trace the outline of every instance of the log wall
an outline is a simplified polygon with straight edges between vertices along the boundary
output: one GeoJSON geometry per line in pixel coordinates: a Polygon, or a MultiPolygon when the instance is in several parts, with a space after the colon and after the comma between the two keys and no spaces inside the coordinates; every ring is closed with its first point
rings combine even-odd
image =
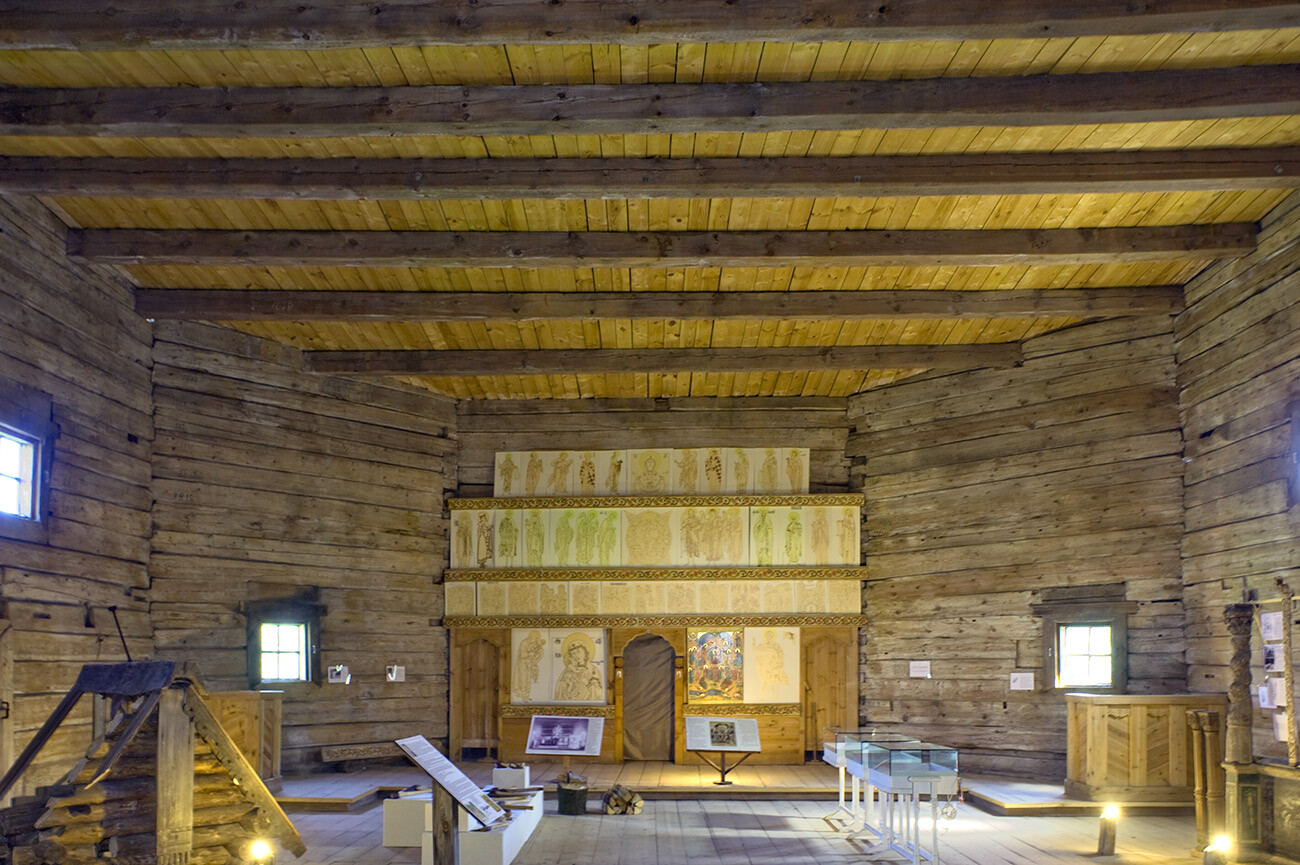
{"type": "MultiPolygon", "coordinates": [[[[1176,347],[1182,418],[1187,440],[1186,503],[1187,533],[1183,544],[1184,598],[1188,621],[1189,688],[1194,691],[1221,692],[1227,688],[1230,649],[1222,617],[1224,604],[1242,602],[1245,590],[1256,590],[1260,599],[1277,598],[1276,578],[1284,578],[1300,594],[1300,507],[1296,503],[1296,478],[1300,431],[1293,428],[1292,409],[1300,394],[1300,195],[1292,195],[1263,222],[1257,250],[1243,259],[1210,267],[1186,287],[1187,309],[1176,320],[1176,347]]],[[[1274,743],[1269,713],[1256,712],[1255,750],[1269,756],[1285,756],[1285,748],[1274,743]]],[[[1264,675],[1257,631],[1253,663],[1258,679],[1264,675]]]]}
{"type": "Polygon", "coordinates": [[[651,447],[682,448],[713,446],[742,447],[808,447],[810,451],[810,492],[844,492],[848,490],[848,466],[843,452],[847,435],[845,400],[828,398],[783,400],[778,398],[666,398],[662,399],[591,399],[512,401],[461,401],[458,425],[460,440],[459,497],[492,496],[494,453],[509,450],[604,450],[651,447]]]}
{"type": "Polygon", "coordinates": [[[1122,583],[1126,600],[1138,604],[1128,621],[1130,691],[1138,693],[1176,692],[1185,685],[1179,547],[1182,530],[1182,447],[1174,372],[1172,318],[1163,316],[1087,324],[1028,341],[1022,369],[972,371],[905,382],[850,399],[848,454],[854,460],[853,479],[865,491],[864,560],[868,570],[864,608],[872,623],[863,629],[861,707],[864,722],[961,748],[964,771],[1060,778],[1064,776],[1065,706],[1044,668],[1042,620],[1030,611],[1048,589],[1122,583]],[[1009,691],[1012,671],[1034,671],[1036,691],[1009,691]],[[909,660],[931,660],[932,679],[909,678],[909,660]]]}
{"type": "Polygon", "coordinates": [[[282,764],[286,774],[319,766],[321,746],[381,742],[421,733],[434,740],[447,737],[447,651],[440,581],[447,558],[444,492],[456,482],[454,403],[423,391],[305,374],[299,351],[215,326],[160,321],[156,327],[154,383],[157,434],[153,457],[152,611],[159,656],[197,661],[213,689],[247,688],[245,601],[284,597],[316,585],[326,610],[321,627],[322,665],[347,664],[352,684],[289,684],[285,686],[282,764]],[[386,683],[385,666],[406,665],[406,682],[386,683]]]}
{"type": "MultiPolygon", "coordinates": [[[[7,765],[59,702],[84,662],[120,662],[125,656],[108,606],[115,606],[133,658],[148,656],[153,644],[146,600],[150,523],[150,448],[153,432],[150,392],[150,328],[133,310],[132,288],[111,270],[70,263],[63,254],[65,228],[32,198],[0,197],[0,379],[28,385],[49,395],[58,432],[53,455],[47,541],[39,543],[0,537],[0,633],[0,699],[11,702],[10,720],[0,721],[0,761],[7,765]]],[[[90,739],[89,701],[85,700],[14,791],[19,796],[55,779],[83,752],[90,739]]]]}

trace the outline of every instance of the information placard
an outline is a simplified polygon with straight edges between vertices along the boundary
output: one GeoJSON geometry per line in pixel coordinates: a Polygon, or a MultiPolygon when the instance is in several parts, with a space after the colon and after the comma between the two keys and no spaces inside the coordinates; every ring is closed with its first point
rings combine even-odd
{"type": "Polygon", "coordinates": [[[506,812],[422,735],[395,741],[414,763],[424,770],[458,802],[472,816],[485,826],[492,825],[505,817],[506,812]]]}
{"type": "Polygon", "coordinates": [[[757,752],[761,751],[757,718],[747,718],[686,716],[685,722],[686,750],[698,751],[757,752]]]}
{"type": "Polygon", "coordinates": [[[600,755],[603,732],[604,717],[533,715],[531,721],[525,753],[582,756],[596,756],[600,755]]]}

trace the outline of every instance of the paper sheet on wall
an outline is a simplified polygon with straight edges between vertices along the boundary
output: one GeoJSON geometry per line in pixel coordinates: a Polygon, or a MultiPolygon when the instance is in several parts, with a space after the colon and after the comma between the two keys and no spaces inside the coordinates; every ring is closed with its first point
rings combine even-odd
{"type": "Polygon", "coordinates": [[[1277,708],[1277,704],[1273,701],[1270,688],[1266,684],[1258,687],[1258,695],[1259,707],[1262,709],[1273,709],[1277,708]]]}
{"type": "Polygon", "coordinates": [[[1009,689],[1013,691],[1030,691],[1034,690],[1034,672],[1013,672],[1009,674],[1009,689]]]}
{"type": "Polygon", "coordinates": [[[506,812],[422,735],[395,741],[413,762],[425,771],[477,820],[485,826],[491,825],[505,817],[506,812]]]}
{"type": "Polygon", "coordinates": [[[1273,724],[1273,734],[1276,741],[1282,742],[1287,740],[1287,723],[1288,713],[1284,711],[1280,711],[1273,714],[1272,718],[1273,724]]]}
{"type": "Polygon", "coordinates": [[[1261,635],[1263,642],[1277,642],[1283,640],[1283,617],[1281,611],[1262,612],[1259,617],[1261,635]]]}
{"type": "Polygon", "coordinates": [[[1289,705],[1289,701],[1285,685],[1285,679],[1281,677],[1273,677],[1266,680],[1269,691],[1270,700],[1275,707],[1283,708],[1289,705]]]}
{"type": "Polygon", "coordinates": [[[909,677],[916,678],[931,678],[931,661],[909,661],[909,677]]]}
{"type": "Polygon", "coordinates": [[[686,716],[685,721],[686,750],[706,751],[755,752],[761,751],[757,721],[755,718],[712,717],[686,716]]]}

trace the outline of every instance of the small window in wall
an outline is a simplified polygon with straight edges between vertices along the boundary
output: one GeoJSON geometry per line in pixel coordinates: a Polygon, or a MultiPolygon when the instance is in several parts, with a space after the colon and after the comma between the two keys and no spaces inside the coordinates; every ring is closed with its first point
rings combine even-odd
{"type": "Polygon", "coordinates": [[[308,681],[308,654],[307,625],[303,623],[277,623],[263,622],[260,626],[260,658],[261,680],[265,682],[308,681]]]}
{"type": "Polygon", "coordinates": [[[1111,623],[1065,623],[1057,626],[1057,657],[1056,688],[1093,687],[1108,688],[1112,686],[1114,649],[1111,623]]]}
{"type": "Polygon", "coordinates": [[[245,606],[248,626],[248,675],[252,689],[264,684],[275,686],[296,682],[319,682],[320,670],[319,644],[320,624],[323,608],[313,600],[285,599],[249,601],[245,606]]]}
{"type": "Polygon", "coordinates": [[[39,476],[39,443],[35,440],[0,427],[0,512],[31,520],[37,512],[37,480],[39,476]]]}
{"type": "Polygon", "coordinates": [[[0,537],[44,544],[47,538],[46,522],[48,486],[56,427],[52,421],[52,401],[48,395],[12,381],[0,379],[0,537]]]}

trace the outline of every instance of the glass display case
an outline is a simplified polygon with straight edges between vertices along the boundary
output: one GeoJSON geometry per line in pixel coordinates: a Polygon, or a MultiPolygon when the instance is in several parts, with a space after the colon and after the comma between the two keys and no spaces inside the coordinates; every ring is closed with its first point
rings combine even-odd
{"type": "Polygon", "coordinates": [[[823,732],[823,761],[832,766],[844,769],[851,761],[859,767],[863,766],[862,747],[866,741],[897,742],[918,741],[903,734],[879,731],[875,728],[825,728],[823,732]]]}
{"type": "Polygon", "coordinates": [[[940,795],[955,795],[957,791],[958,754],[955,748],[917,741],[885,741],[875,740],[861,743],[861,757],[867,769],[866,779],[871,786],[886,792],[906,792],[912,789],[912,779],[933,779],[932,791],[940,795]]]}

